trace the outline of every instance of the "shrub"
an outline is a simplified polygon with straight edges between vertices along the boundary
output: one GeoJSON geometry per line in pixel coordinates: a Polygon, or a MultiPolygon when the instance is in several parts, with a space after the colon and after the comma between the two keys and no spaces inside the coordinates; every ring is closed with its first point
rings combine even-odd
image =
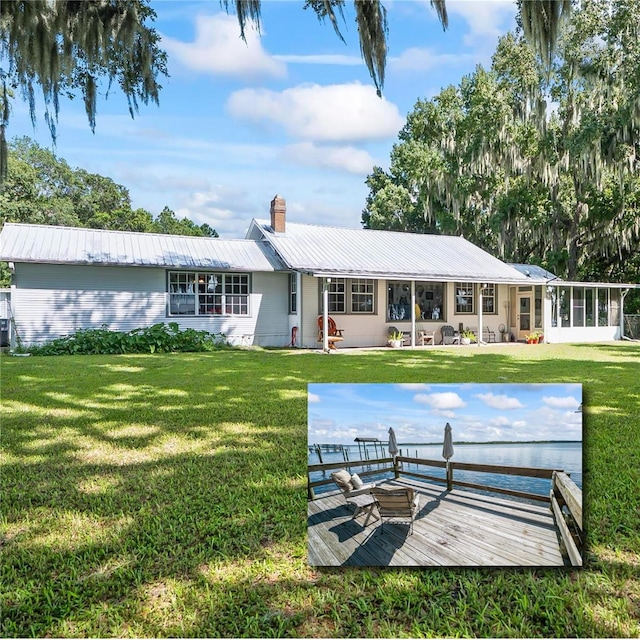
{"type": "Polygon", "coordinates": [[[224,334],[217,334],[190,328],[182,330],[176,322],[166,324],[160,323],[147,327],[139,328],[126,332],[108,330],[104,324],[101,329],[78,329],[72,334],[55,339],[45,344],[24,347],[20,350],[34,355],[111,354],[124,354],[170,352],[193,352],[212,351],[228,345],[224,334]]]}

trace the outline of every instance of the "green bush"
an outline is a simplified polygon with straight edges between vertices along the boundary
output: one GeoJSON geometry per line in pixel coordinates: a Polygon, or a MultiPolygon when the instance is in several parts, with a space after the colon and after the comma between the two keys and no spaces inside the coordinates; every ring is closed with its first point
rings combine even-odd
{"type": "Polygon", "coordinates": [[[176,322],[166,324],[159,323],[149,327],[139,328],[126,332],[108,330],[104,324],[101,329],[78,329],[72,334],[55,339],[45,344],[24,347],[20,350],[34,355],[111,354],[123,354],[173,352],[193,352],[212,351],[228,345],[224,334],[217,334],[190,328],[182,330],[176,322]]]}

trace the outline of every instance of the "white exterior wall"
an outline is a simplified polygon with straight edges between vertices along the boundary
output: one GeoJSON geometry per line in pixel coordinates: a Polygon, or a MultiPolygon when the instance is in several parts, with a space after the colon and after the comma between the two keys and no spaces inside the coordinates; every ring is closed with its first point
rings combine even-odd
{"type": "Polygon", "coordinates": [[[605,326],[603,327],[551,327],[545,330],[544,336],[545,342],[552,343],[579,343],[602,342],[617,340],[621,339],[620,326],[605,326]]]}
{"type": "Polygon", "coordinates": [[[99,328],[103,325],[112,330],[126,331],[159,323],[176,321],[181,328],[191,328],[225,334],[232,344],[257,344],[263,346],[284,346],[287,338],[287,275],[280,273],[254,273],[252,279],[249,316],[233,316],[181,317],[167,316],[166,270],[162,268],[85,266],[79,265],[46,265],[21,263],[15,265],[13,306],[19,338],[24,344],[41,343],[72,332],[80,328],[99,328]]]}

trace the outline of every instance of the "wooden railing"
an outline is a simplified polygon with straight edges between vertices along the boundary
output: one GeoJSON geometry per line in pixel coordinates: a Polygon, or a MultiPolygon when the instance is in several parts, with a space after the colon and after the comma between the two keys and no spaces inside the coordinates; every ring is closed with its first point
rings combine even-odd
{"type": "Polygon", "coordinates": [[[550,493],[551,508],[554,514],[556,522],[569,558],[573,566],[582,566],[582,555],[580,550],[582,546],[582,491],[570,478],[564,471],[554,471],[552,478],[552,487],[550,493]]]}
{"type": "Polygon", "coordinates": [[[454,475],[456,470],[540,478],[551,480],[554,473],[560,470],[457,462],[449,461],[424,459],[405,456],[396,456],[395,461],[392,457],[355,461],[347,461],[308,465],[308,491],[309,499],[314,499],[315,495],[313,491],[315,487],[334,483],[330,477],[312,481],[310,475],[314,472],[345,468],[350,470],[376,466],[375,469],[358,471],[358,475],[362,477],[392,472],[397,479],[402,475],[435,482],[446,483],[448,491],[456,486],[509,495],[515,497],[548,503],[552,502],[549,496],[488,485],[467,482],[455,479],[454,475]],[[417,471],[412,471],[403,467],[404,462],[408,465],[432,467],[447,470],[445,479],[417,471]]]}
{"type": "Polygon", "coordinates": [[[366,460],[308,465],[308,496],[310,500],[315,499],[314,487],[333,484],[333,480],[329,477],[311,481],[311,473],[346,468],[353,474],[354,467],[361,478],[386,473],[393,473],[396,479],[405,476],[446,484],[448,491],[456,486],[508,495],[522,499],[539,501],[549,504],[554,516],[570,561],[575,566],[582,566],[582,558],[580,550],[582,546],[582,492],[566,473],[561,470],[458,462],[417,458],[399,455],[395,459],[388,457],[366,460]],[[551,489],[548,496],[488,485],[467,482],[455,479],[454,474],[456,470],[546,479],[551,481],[551,489]],[[445,469],[445,478],[432,476],[416,470],[410,471],[409,465],[429,467],[445,469]]]}
{"type": "Polygon", "coordinates": [[[371,459],[357,461],[347,461],[308,465],[308,499],[313,500],[315,496],[314,488],[323,485],[334,485],[337,490],[337,487],[331,477],[324,477],[319,480],[311,481],[311,474],[315,472],[323,472],[330,470],[344,468],[348,469],[352,474],[354,468],[363,470],[356,471],[361,478],[390,472],[394,472],[393,461],[393,457],[387,457],[383,458],[371,459]],[[372,467],[376,465],[377,469],[366,469],[372,467]]]}

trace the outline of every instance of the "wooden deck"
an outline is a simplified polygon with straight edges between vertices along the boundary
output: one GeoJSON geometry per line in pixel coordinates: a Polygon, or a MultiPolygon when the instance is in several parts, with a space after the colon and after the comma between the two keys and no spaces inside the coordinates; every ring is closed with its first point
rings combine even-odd
{"type": "Polygon", "coordinates": [[[382,534],[379,521],[370,520],[367,528],[363,526],[364,516],[353,519],[353,507],[347,505],[342,493],[333,493],[308,502],[308,562],[313,566],[563,566],[567,564],[560,550],[559,535],[550,506],[526,503],[458,489],[448,492],[444,487],[405,478],[385,482],[384,486],[413,486],[419,494],[419,511],[414,521],[413,533],[409,535],[409,525],[386,523],[382,534]]]}

